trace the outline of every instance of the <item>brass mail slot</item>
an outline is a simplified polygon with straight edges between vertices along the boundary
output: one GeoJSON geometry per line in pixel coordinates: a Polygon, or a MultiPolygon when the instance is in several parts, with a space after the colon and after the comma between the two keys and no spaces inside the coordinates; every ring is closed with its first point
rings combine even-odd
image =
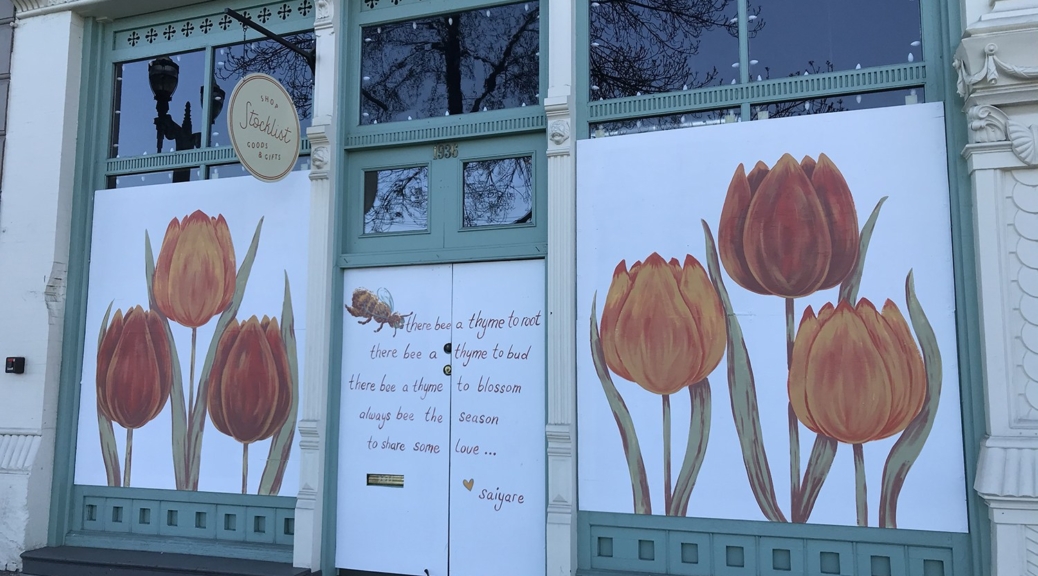
{"type": "Polygon", "coordinates": [[[390,474],[367,474],[367,486],[379,486],[400,487],[404,487],[404,475],[390,474]]]}

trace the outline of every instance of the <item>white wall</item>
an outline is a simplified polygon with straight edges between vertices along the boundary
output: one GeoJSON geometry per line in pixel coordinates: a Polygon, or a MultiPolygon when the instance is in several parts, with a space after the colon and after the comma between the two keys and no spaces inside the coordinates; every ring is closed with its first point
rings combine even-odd
{"type": "Polygon", "coordinates": [[[59,379],[69,233],[75,162],[83,27],[81,18],[67,11],[18,21],[13,47],[7,138],[0,206],[0,322],[0,356],[25,356],[25,374],[0,374],[0,568],[19,569],[21,551],[45,545],[51,483],[57,392],[59,379]]]}

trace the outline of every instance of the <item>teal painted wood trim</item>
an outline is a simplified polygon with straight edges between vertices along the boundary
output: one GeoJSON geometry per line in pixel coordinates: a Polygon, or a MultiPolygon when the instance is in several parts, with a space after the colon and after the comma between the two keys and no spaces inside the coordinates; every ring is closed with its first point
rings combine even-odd
{"type": "Polygon", "coordinates": [[[117,498],[139,500],[154,500],[235,506],[254,506],[290,510],[294,510],[296,503],[296,497],[190,491],[164,490],[157,489],[75,485],[74,492],[78,497],[117,498]]]}
{"type": "MultiPolygon", "coordinates": [[[[951,229],[958,337],[959,372],[969,528],[971,536],[972,574],[986,574],[992,570],[990,509],[973,487],[981,444],[987,429],[986,404],[979,302],[980,298],[977,277],[972,185],[962,150],[968,144],[967,119],[956,91],[957,78],[952,66],[953,56],[961,40],[963,23],[959,2],[939,2],[934,8],[940,28],[937,32],[939,40],[930,41],[936,52],[934,90],[945,103],[946,136],[949,172],[951,229]]],[[[924,7],[932,3],[924,2],[924,7]]]]}
{"type": "Polygon", "coordinates": [[[450,12],[464,11],[482,7],[491,7],[498,5],[515,4],[518,0],[387,0],[373,0],[373,6],[369,6],[367,2],[357,2],[359,9],[356,21],[362,25],[391,20],[400,20],[433,15],[450,12]]]}
{"type": "MultiPolygon", "coordinates": [[[[204,165],[212,165],[239,162],[238,157],[232,147],[226,146],[183,151],[121,158],[108,159],[105,163],[105,175],[118,175],[169,170],[204,165]]],[[[300,155],[308,155],[312,149],[309,140],[303,139],[300,148],[300,155]]]]}
{"type": "Polygon", "coordinates": [[[372,126],[353,126],[344,141],[344,146],[347,150],[374,147],[396,146],[424,142],[465,139],[489,136],[506,133],[514,133],[544,130],[546,126],[546,116],[542,106],[535,105],[512,109],[466,114],[452,117],[434,118],[384,124],[372,126]]]}
{"type": "Polygon", "coordinates": [[[547,253],[547,243],[513,245],[511,246],[496,246],[398,252],[385,252],[365,254],[345,254],[340,256],[338,264],[341,269],[440,263],[448,262],[454,263],[544,258],[547,253]]]}
{"type": "MultiPolygon", "coordinates": [[[[85,317],[90,241],[94,191],[101,177],[96,151],[89,146],[79,145],[76,150],[76,170],[72,203],[67,285],[63,326],[61,365],[58,394],[48,543],[52,545],[62,545],[71,522],[73,486],[78,425],[79,397],[79,376],[81,372],[83,339],[85,334],[85,317]]],[[[104,115],[95,114],[99,93],[104,97],[104,76],[101,72],[104,60],[104,39],[107,29],[90,18],[84,22],[81,84],[79,88],[79,126],[77,138],[80,143],[104,141],[107,126],[104,115]]]]}
{"type": "Polygon", "coordinates": [[[911,63],[768,80],[757,82],[592,102],[588,104],[587,119],[590,123],[642,116],[656,116],[696,110],[729,108],[751,103],[758,104],[918,86],[925,85],[927,74],[926,63],[911,63]]]}
{"type": "Polygon", "coordinates": [[[165,536],[151,536],[124,534],[120,535],[102,535],[80,532],[73,532],[66,537],[66,545],[73,546],[169,553],[174,553],[247,559],[285,563],[292,563],[292,546],[269,544],[240,543],[221,541],[204,542],[196,539],[165,536]]]}
{"type": "Polygon", "coordinates": [[[236,1],[220,3],[205,3],[160,13],[121,19],[113,23],[110,36],[105,37],[114,61],[129,61],[197,49],[207,46],[218,46],[265,38],[253,29],[244,30],[241,24],[228,18],[224,19],[223,8],[228,7],[250,17],[277,34],[283,34],[313,29],[315,0],[279,0],[272,2],[236,1]]]}
{"type": "Polygon", "coordinates": [[[74,490],[72,522],[69,534],[92,538],[104,545],[111,537],[124,538],[128,536],[147,547],[142,549],[171,552],[154,537],[192,540],[199,548],[191,550],[195,554],[228,555],[225,546],[212,546],[216,543],[225,543],[233,548],[238,544],[263,544],[291,548],[294,542],[295,498],[269,496],[90,486],[76,486],[74,490]]]}
{"type": "Polygon", "coordinates": [[[667,574],[697,576],[749,576],[786,574],[872,576],[878,563],[882,573],[906,576],[964,576],[972,574],[968,534],[801,524],[684,518],[591,512],[580,512],[578,516],[578,573],[585,576],[613,574],[667,574]],[[890,568],[889,573],[882,570],[884,564],[890,568]]]}

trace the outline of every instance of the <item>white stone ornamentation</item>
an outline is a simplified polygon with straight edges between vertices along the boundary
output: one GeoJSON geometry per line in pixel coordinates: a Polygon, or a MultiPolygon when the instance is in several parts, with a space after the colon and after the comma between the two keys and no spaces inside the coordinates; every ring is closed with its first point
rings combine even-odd
{"type": "Polygon", "coordinates": [[[325,170],[328,166],[330,157],[329,148],[326,146],[320,146],[313,149],[311,153],[311,161],[313,169],[318,170],[325,170]]]}
{"type": "Polygon", "coordinates": [[[331,19],[333,15],[333,9],[329,0],[317,0],[316,5],[316,9],[315,20],[320,21],[327,21],[331,19]]]}
{"type": "Polygon", "coordinates": [[[561,146],[570,138],[570,128],[568,120],[555,120],[551,122],[549,129],[549,138],[554,145],[561,146]]]}
{"type": "Polygon", "coordinates": [[[970,108],[967,112],[967,117],[971,133],[971,142],[978,143],[986,143],[1008,141],[1015,156],[1028,166],[1038,166],[1038,126],[1034,125],[1028,126],[1013,120],[999,108],[988,105],[978,105],[970,108]]]}
{"type": "Polygon", "coordinates": [[[1017,79],[1024,80],[1033,80],[1038,79],[1038,66],[1017,66],[1006,63],[997,56],[998,46],[994,43],[990,43],[985,46],[983,66],[976,73],[972,73],[969,69],[968,61],[964,58],[958,57],[952,62],[957,74],[957,92],[961,98],[968,98],[972,92],[974,86],[982,82],[992,85],[997,84],[1000,72],[1017,79]]]}

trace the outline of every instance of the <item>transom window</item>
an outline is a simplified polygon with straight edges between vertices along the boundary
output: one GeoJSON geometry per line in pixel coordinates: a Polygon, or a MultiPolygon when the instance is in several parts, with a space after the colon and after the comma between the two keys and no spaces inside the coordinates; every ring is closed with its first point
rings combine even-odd
{"type": "MultiPolygon", "coordinates": [[[[138,18],[108,25],[115,47],[110,54],[112,78],[109,143],[104,171],[109,189],[194,180],[248,175],[234,153],[227,132],[225,102],[239,80],[249,73],[267,73],[280,81],[294,100],[303,132],[312,123],[313,71],[302,56],[246,27],[213,8],[196,10],[179,20],[161,24],[138,18]]],[[[243,16],[252,19],[304,50],[314,49],[313,3],[309,0],[236,7],[243,16]]],[[[308,169],[309,144],[305,140],[296,169],[308,169]]]]}
{"type": "Polygon", "coordinates": [[[922,101],[927,84],[922,22],[924,9],[917,0],[879,0],[865,3],[842,0],[580,0],[581,18],[586,23],[587,37],[578,39],[584,71],[578,96],[586,102],[586,136],[598,137],[616,134],[906,104],[922,101]]]}

